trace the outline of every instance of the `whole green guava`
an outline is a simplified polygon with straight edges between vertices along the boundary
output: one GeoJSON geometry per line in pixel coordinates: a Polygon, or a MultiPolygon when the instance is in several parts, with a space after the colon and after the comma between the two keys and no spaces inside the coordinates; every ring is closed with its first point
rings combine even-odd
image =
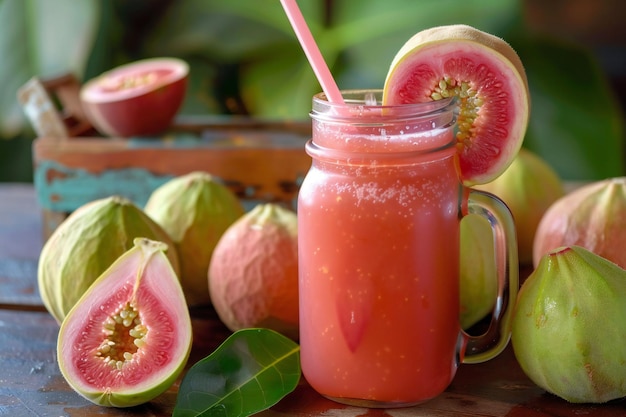
{"type": "Polygon", "coordinates": [[[580,246],[559,247],[543,256],[537,268],[522,285],[514,311],[512,326],[512,344],[515,355],[522,369],[532,381],[544,389],[570,402],[577,403],[602,403],[626,396],[626,290],[626,270],[580,246]]]}

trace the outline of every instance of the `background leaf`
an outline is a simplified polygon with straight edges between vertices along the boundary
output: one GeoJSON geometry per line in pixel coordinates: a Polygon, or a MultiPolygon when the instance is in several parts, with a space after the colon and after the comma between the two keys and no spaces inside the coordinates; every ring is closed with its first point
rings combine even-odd
{"type": "Polygon", "coordinates": [[[236,332],[223,342],[217,350],[191,367],[184,377],[178,392],[173,417],[183,417],[219,415],[226,417],[244,417],[264,410],[275,404],[286,395],[294,390],[300,378],[299,346],[289,338],[268,329],[245,329],[236,332]]]}
{"type": "Polygon", "coordinates": [[[17,89],[33,76],[52,77],[71,72],[82,77],[85,62],[90,52],[96,31],[99,13],[96,0],[56,0],[52,2],[45,0],[0,0],[0,26],[2,30],[0,37],[0,54],[2,61],[0,68],[0,81],[3,91],[0,95],[0,136],[14,136],[22,130],[24,125],[24,117],[16,97],[17,89]]]}
{"type": "Polygon", "coordinates": [[[525,65],[531,93],[531,117],[524,144],[548,161],[562,177],[572,180],[600,179],[624,174],[624,120],[613,94],[600,68],[588,50],[562,40],[538,37],[527,37],[515,43],[516,47],[525,65]]]}
{"type": "Polygon", "coordinates": [[[518,0],[468,0],[464,1],[452,0],[395,0],[393,6],[388,3],[375,0],[365,0],[358,2],[342,0],[335,3],[330,37],[341,40],[337,47],[342,53],[338,78],[338,83],[344,88],[363,88],[363,86],[382,87],[391,62],[396,53],[405,42],[418,31],[434,26],[458,23],[462,22],[488,32],[501,34],[520,21],[520,4],[518,0]]]}

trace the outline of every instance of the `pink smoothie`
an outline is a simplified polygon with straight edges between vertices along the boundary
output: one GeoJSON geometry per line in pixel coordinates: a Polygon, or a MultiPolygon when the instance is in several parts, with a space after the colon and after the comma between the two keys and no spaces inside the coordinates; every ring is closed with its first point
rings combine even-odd
{"type": "Polygon", "coordinates": [[[452,132],[448,129],[419,133],[397,131],[383,137],[360,136],[355,129],[341,130],[314,131],[315,143],[321,146],[330,145],[339,153],[308,147],[315,161],[302,186],[298,203],[300,267],[300,335],[302,368],[307,381],[319,392],[328,397],[394,403],[418,403],[438,395],[452,381],[457,365],[457,341],[459,337],[458,251],[459,243],[459,182],[456,170],[452,132]],[[359,157],[358,151],[378,152],[375,156],[359,157]],[[418,151],[434,147],[442,150],[425,154],[418,151]],[[357,151],[349,157],[342,157],[341,150],[357,151]],[[409,151],[410,157],[401,157],[394,151],[409,151]]]}

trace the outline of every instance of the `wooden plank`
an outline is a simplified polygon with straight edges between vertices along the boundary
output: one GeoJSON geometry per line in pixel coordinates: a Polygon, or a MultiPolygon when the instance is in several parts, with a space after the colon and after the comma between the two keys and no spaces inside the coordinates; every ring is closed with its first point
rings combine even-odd
{"type": "Polygon", "coordinates": [[[0,306],[29,306],[29,308],[40,308],[42,304],[37,288],[37,263],[40,251],[43,245],[41,209],[37,202],[33,186],[29,184],[0,184],[0,306]]]}
{"type": "Polygon", "coordinates": [[[34,180],[38,201],[44,212],[46,237],[58,224],[59,218],[49,213],[63,213],[61,218],[87,202],[112,195],[119,195],[129,198],[142,208],[152,191],[171,178],[194,171],[205,171],[222,180],[242,201],[249,208],[261,202],[278,202],[288,204],[295,208],[295,200],[299,186],[310,166],[311,160],[303,148],[309,137],[298,133],[265,130],[261,131],[220,129],[203,131],[200,135],[180,133],[163,138],[127,140],[122,139],[86,138],[63,139],[48,137],[36,138],[33,149],[35,170],[34,180]]]}
{"type": "Polygon", "coordinates": [[[62,138],[96,133],[85,115],[79,98],[80,84],[76,77],[71,74],[65,74],[58,77],[44,80],[34,76],[18,90],[18,99],[26,115],[38,136],[47,136],[62,138]]]}
{"type": "Polygon", "coordinates": [[[36,260],[43,244],[41,236],[41,208],[38,203],[34,189],[32,184],[5,184],[0,184],[0,259],[36,260]]]}
{"type": "Polygon", "coordinates": [[[41,298],[39,294],[37,282],[37,260],[24,260],[0,258],[0,308],[16,308],[38,310],[43,310],[41,298]]]}
{"type": "Polygon", "coordinates": [[[69,134],[67,127],[58,113],[58,111],[52,100],[50,94],[39,79],[37,77],[33,77],[24,85],[18,91],[18,99],[23,109],[35,132],[38,136],[67,137],[69,134]]]}
{"type": "Polygon", "coordinates": [[[90,139],[74,139],[66,141],[59,141],[52,138],[38,138],[34,143],[35,183],[40,203],[44,209],[55,211],[69,211],[97,196],[106,196],[117,193],[136,199],[138,204],[144,204],[147,196],[154,188],[173,176],[180,175],[196,170],[206,171],[221,179],[243,200],[286,201],[294,198],[301,180],[309,169],[311,161],[304,151],[305,138],[294,138],[292,147],[257,147],[236,145],[193,146],[183,143],[171,144],[162,141],[136,142],[122,140],[90,139]]]}

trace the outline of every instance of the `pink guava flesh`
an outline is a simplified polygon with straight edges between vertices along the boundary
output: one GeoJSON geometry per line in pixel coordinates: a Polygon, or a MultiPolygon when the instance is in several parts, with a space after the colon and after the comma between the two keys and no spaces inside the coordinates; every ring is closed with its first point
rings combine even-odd
{"type": "Polygon", "coordinates": [[[147,382],[150,375],[158,375],[163,368],[173,360],[171,352],[175,352],[175,326],[170,315],[158,312],[167,310],[167,306],[163,306],[161,301],[152,293],[153,289],[140,287],[136,298],[141,301],[139,308],[141,320],[147,323],[158,322],[158,326],[149,326],[145,339],[145,344],[133,354],[139,356],[126,363],[122,369],[118,370],[94,355],[103,341],[102,325],[109,316],[108,312],[117,310],[119,305],[123,305],[132,298],[133,284],[131,280],[135,277],[129,277],[129,282],[121,288],[117,289],[115,295],[107,300],[98,310],[91,310],[96,313],[87,317],[84,327],[77,335],[72,344],[75,348],[76,355],[74,363],[78,371],[76,375],[87,385],[92,385],[94,389],[105,391],[116,391],[147,382]]]}
{"type": "Polygon", "coordinates": [[[96,129],[106,135],[123,137],[157,135],[167,130],[183,103],[186,94],[189,66],[182,60],[171,58],[153,58],[133,62],[116,68],[89,81],[81,88],[80,99],[89,120],[96,129]]]}
{"type": "Polygon", "coordinates": [[[160,242],[139,238],[135,242],[135,246],[124,254],[98,278],[68,314],[61,326],[58,343],[58,354],[59,368],[69,384],[81,395],[99,405],[122,407],[137,405],[148,401],[165,391],[173,383],[184,367],[190,353],[192,336],[191,321],[180,283],[163,251],[167,246],[160,242]]]}
{"type": "MultiPolygon", "coordinates": [[[[527,112],[528,106],[525,87],[518,72],[506,58],[490,48],[474,42],[466,41],[449,41],[426,44],[417,52],[410,54],[398,64],[387,80],[385,104],[389,105],[432,101],[433,92],[443,80],[454,80],[458,86],[463,83],[475,92],[480,101],[476,107],[468,110],[477,112],[471,126],[458,125],[459,129],[467,132],[470,136],[468,140],[458,141],[462,146],[459,157],[459,167],[463,178],[478,183],[484,182],[495,172],[502,172],[510,162],[512,154],[516,153],[521,145],[521,141],[515,139],[524,133],[527,121],[526,117],[517,117],[516,113],[522,111],[527,112]]],[[[462,113],[463,109],[462,97],[459,98],[462,113]]]]}

